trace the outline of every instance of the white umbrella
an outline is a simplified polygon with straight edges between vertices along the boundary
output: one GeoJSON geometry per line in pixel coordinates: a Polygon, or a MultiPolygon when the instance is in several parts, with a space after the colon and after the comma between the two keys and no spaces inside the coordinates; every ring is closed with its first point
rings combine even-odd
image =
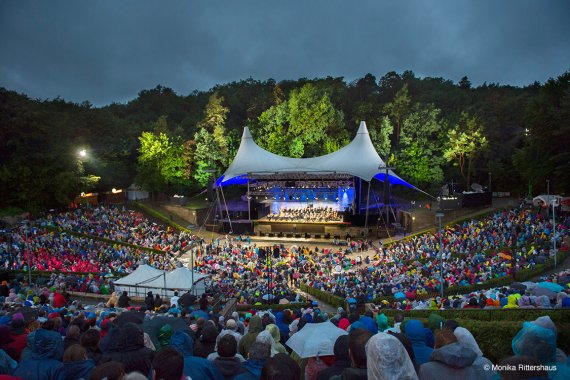
{"type": "Polygon", "coordinates": [[[318,323],[306,323],[303,328],[296,333],[287,340],[286,345],[296,352],[301,358],[307,358],[311,357],[333,355],[334,353],[334,344],[339,336],[345,335],[349,334],[346,331],[337,327],[329,321],[318,323]]]}

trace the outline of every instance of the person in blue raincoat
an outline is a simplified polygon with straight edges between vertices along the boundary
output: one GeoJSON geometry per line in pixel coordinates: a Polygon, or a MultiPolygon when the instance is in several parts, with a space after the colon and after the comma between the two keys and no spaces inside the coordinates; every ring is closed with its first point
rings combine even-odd
{"type": "Polygon", "coordinates": [[[52,331],[43,329],[39,329],[34,334],[31,353],[31,357],[22,361],[15,370],[13,376],[29,380],[56,380],[59,372],[63,365],[61,361],[63,354],[63,341],[59,333],[52,331]]]}
{"type": "Polygon", "coordinates": [[[412,346],[416,360],[416,363],[419,365],[428,362],[433,351],[433,348],[429,347],[426,343],[426,332],[424,326],[422,322],[418,320],[411,320],[406,323],[405,328],[405,333],[408,337],[412,343],[412,346]]]}
{"type": "Polygon", "coordinates": [[[184,359],[184,368],[183,372],[185,376],[189,376],[194,380],[223,380],[223,376],[217,368],[211,362],[206,359],[199,357],[193,355],[193,340],[188,334],[183,331],[175,331],[170,340],[170,345],[182,354],[184,359]]]}

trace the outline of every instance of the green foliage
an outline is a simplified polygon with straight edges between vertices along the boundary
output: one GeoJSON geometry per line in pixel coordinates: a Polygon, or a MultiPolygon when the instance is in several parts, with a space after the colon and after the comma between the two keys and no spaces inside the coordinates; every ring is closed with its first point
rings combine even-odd
{"type": "MultiPolygon", "coordinates": [[[[494,191],[526,192],[529,182],[535,194],[546,191],[545,179],[552,179],[551,192],[564,193],[570,186],[570,173],[567,169],[570,156],[570,71],[541,84],[536,82],[524,88],[485,83],[474,88],[465,77],[457,84],[445,78],[418,78],[411,70],[402,73],[388,72],[378,80],[370,73],[348,84],[341,78],[298,79],[278,82],[249,79],[218,85],[209,91],[178,95],[171,88],[160,86],[142,91],[130,102],[96,109],[88,103],[74,104],[60,99],[36,100],[0,87],[0,169],[1,207],[15,206],[27,211],[41,211],[48,208],[66,206],[81,190],[102,191],[130,186],[138,171],[139,138],[143,132],[164,133],[173,144],[182,146],[182,160],[164,167],[166,176],[175,177],[171,182],[149,179],[157,190],[166,192],[191,191],[205,183],[203,169],[211,165],[219,174],[226,168],[238,147],[243,126],[249,125],[257,141],[262,147],[284,156],[307,157],[328,153],[345,145],[353,137],[361,119],[366,121],[373,143],[383,159],[391,144],[397,165],[395,171],[421,187],[437,182],[443,172],[448,180],[460,174],[459,155],[451,161],[435,162],[430,158],[441,159],[440,140],[430,138],[427,143],[404,143],[407,127],[420,126],[417,137],[430,136],[425,129],[437,124],[447,133],[447,125],[456,132],[451,141],[461,141],[469,132],[469,123],[461,116],[465,113],[476,121],[490,148],[481,150],[470,160],[466,158],[463,163],[465,182],[474,181],[485,184],[492,171],[494,191]],[[208,157],[200,163],[195,160],[196,134],[202,127],[213,136],[222,158],[208,157]],[[89,148],[89,156],[78,166],[77,150],[81,147],[89,148]],[[430,108],[439,112],[436,118],[424,111],[430,108]],[[186,181],[182,181],[176,168],[180,169],[186,181]]],[[[160,170],[150,171],[160,178],[160,170]]]]}
{"type": "Polygon", "coordinates": [[[439,184],[443,179],[443,172],[442,168],[444,161],[441,155],[444,144],[444,126],[440,118],[440,110],[431,105],[423,105],[415,103],[411,109],[409,114],[402,123],[400,143],[395,162],[398,172],[415,183],[427,186],[431,183],[439,184]]]}
{"type": "Polygon", "coordinates": [[[471,183],[470,179],[473,168],[473,162],[478,152],[484,149],[488,143],[487,139],[483,134],[483,127],[477,118],[468,114],[467,112],[463,112],[458,124],[448,132],[448,137],[449,143],[448,147],[444,152],[444,157],[449,161],[455,161],[455,164],[460,168],[460,172],[464,180],[465,187],[469,190],[471,183]]]}
{"type": "Polygon", "coordinates": [[[237,311],[242,313],[247,312],[252,309],[257,310],[255,311],[262,310],[272,310],[273,312],[282,311],[286,309],[292,309],[292,310],[296,309],[307,308],[311,306],[311,303],[291,303],[287,304],[271,304],[251,305],[237,304],[237,311]]]}
{"type": "Polygon", "coordinates": [[[346,306],[346,302],[343,298],[335,296],[327,292],[311,287],[304,283],[301,283],[299,287],[302,291],[314,296],[318,299],[334,307],[340,307],[338,306],[344,307],[346,306]]]}
{"type": "MultiPolygon", "coordinates": [[[[139,138],[140,144],[138,162],[138,181],[144,189],[152,192],[165,191],[171,186],[182,185],[188,185],[188,181],[185,173],[185,162],[183,154],[182,145],[178,138],[170,138],[163,132],[143,132],[139,138]]],[[[163,125],[160,120],[157,124],[159,131],[163,125]]]]}
{"type": "MultiPolygon", "coordinates": [[[[464,327],[472,333],[485,356],[495,363],[505,358],[513,355],[511,344],[512,340],[522,327],[523,322],[536,320],[540,316],[548,315],[556,324],[558,333],[557,346],[567,353],[570,348],[570,322],[568,310],[560,309],[549,310],[523,309],[479,310],[416,310],[404,311],[405,320],[418,319],[426,324],[428,317],[433,314],[439,315],[446,320],[456,320],[460,326],[464,327]]],[[[400,311],[387,309],[379,311],[387,316],[391,325],[393,324],[393,316],[400,311]]]]}
{"type": "Polygon", "coordinates": [[[344,128],[343,113],[335,109],[327,92],[323,92],[315,84],[306,84],[298,90],[296,89],[292,91],[288,100],[271,107],[260,115],[258,120],[261,131],[258,135],[258,140],[261,146],[277,154],[293,157],[312,157],[328,153],[346,144],[346,132],[344,128]]]}
{"type": "Polygon", "coordinates": [[[409,111],[411,100],[408,91],[408,87],[405,83],[402,88],[396,93],[394,98],[392,102],[385,105],[384,108],[384,112],[388,114],[392,120],[394,127],[395,125],[394,137],[394,141],[396,146],[398,146],[400,141],[400,137],[402,125],[409,111]]]}

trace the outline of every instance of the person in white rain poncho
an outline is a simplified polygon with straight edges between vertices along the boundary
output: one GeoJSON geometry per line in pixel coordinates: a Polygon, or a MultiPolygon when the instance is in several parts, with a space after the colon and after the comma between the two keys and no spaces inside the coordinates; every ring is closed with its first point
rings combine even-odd
{"type": "Polygon", "coordinates": [[[392,379],[409,380],[418,380],[417,374],[405,348],[399,340],[393,336],[385,333],[379,333],[372,336],[366,344],[367,364],[367,375],[369,380],[388,380],[392,379]]]}

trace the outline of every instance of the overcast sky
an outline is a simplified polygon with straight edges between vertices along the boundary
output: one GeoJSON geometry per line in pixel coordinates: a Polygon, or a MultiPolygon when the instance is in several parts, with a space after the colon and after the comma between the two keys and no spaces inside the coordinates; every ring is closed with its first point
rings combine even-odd
{"type": "Polygon", "coordinates": [[[0,0],[0,86],[26,94],[34,98],[53,98],[59,96],[73,102],[89,101],[98,106],[135,99],[139,91],[161,85],[173,88],[178,94],[186,95],[195,90],[207,90],[215,85],[248,78],[274,80],[339,76],[350,82],[370,72],[379,78],[389,71],[411,70],[419,77],[442,77],[456,82],[466,74],[475,86],[486,81],[521,86],[555,77],[570,69],[570,1],[562,0],[395,0],[391,1],[375,0],[343,1],[339,0],[262,0],[258,1],[218,0],[151,1],[143,0],[52,1],[0,0]]]}

